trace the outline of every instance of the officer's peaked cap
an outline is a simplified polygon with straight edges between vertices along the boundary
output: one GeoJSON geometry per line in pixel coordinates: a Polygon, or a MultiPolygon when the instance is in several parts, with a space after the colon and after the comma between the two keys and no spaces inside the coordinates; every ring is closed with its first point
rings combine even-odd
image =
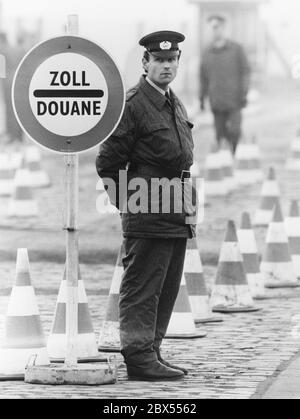
{"type": "Polygon", "coordinates": [[[140,45],[145,47],[147,51],[156,55],[177,55],[179,50],[178,43],[185,41],[185,36],[179,32],[171,31],[158,31],[145,36],[139,41],[140,45]]]}

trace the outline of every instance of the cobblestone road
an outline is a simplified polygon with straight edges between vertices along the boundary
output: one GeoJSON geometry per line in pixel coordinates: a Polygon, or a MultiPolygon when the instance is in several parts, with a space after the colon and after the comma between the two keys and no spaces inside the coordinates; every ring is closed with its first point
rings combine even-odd
{"type": "MultiPolygon", "coordinates": [[[[121,356],[117,355],[119,366],[119,383],[96,388],[84,387],[68,387],[34,386],[19,382],[0,382],[0,397],[45,398],[77,397],[88,398],[233,398],[251,398],[256,392],[259,384],[263,383],[267,377],[272,376],[282,363],[287,361],[300,350],[300,336],[297,336],[297,317],[300,313],[300,290],[272,291],[271,298],[256,303],[263,310],[252,314],[224,315],[224,323],[206,326],[208,335],[205,339],[187,340],[165,340],[162,348],[166,358],[174,360],[189,369],[190,373],[182,382],[142,383],[128,382],[121,356]]],[[[63,265],[31,264],[33,283],[38,283],[37,294],[43,324],[45,332],[48,336],[56,300],[56,295],[63,269],[63,265]]],[[[105,311],[108,289],[104,287],[108,285],[114,267],[89,265],[81,267],[89,299],[91,313],[95,330],[98,335],[105,311]],[[101,276],[101,286],[98,280],[101,276]]],[[[3,320],[8,299],[9,285],[13,272],[11,264],[0,268],[0,276],[4,284],[0,298],[1,336],[2,334],[3,320]]],[[[206,266],[205,275],[211,284],[213,279],[215,268],[206,266]]]]}

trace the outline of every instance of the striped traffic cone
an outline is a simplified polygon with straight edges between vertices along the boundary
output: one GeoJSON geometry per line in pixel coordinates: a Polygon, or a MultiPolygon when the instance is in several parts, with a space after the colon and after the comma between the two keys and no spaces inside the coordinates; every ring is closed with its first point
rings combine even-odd
{"type": "Polygon", "coordinates": [[[299,171],[300,169],[300,138],[295,138],[292,142],[290,149],[290,154],[287,160],[286,165],[286,169],[292,171],[299,171]]]}
{"type": "Polygon", "coordinates": [[[50,180],[48,175],[41,167],[41,156],[40,152],[38,148],[34,146],[31,146],[26,149],[25,155],[26,157],[27,166],[31,176],[31,186],[39,188],[46,187],[50,186],[50,180]]]}
{"type": "Polygon", "coordinates": [[[235,225],[233,221],[229,221],[225,240],[222,246],[219,259],[215,285],[212,293],[211,302],[213,308],[213,312],[229,313],[242,312],[249,312],[258,311],[254,304],[246,277],[243,261],[238,242],[235,225]]]}
{"type": "Polygon", "coordinates": [[[17,170],[14,181],[14,189],[13,193],[8,209],[8,217],[19,217],[21,218],[26,217],[36,217],[38,214],[38,209],[37,202],[34,200],[33,195],[31,188],[31,175],[27,169],[22,168],[17,170]]]}
{"type": "Polygon", "coordinates": [[[267,227],[272,220],[273,210],[275,205],[280,203],[280,192],[278,184],[276,180],[275,170],[271,167],[268,174],[267,178],[263,184],[261,192],[261,200],[259,209],[255,213],[253,224],[256,226],[262,226],[267,227]]]}
{"type": "Polygon", "coordinates": [[[27,249],[18,249],[17,255],[16,274],[15,284],[12,289],[7,312],[5,324],[4,343],[0,351],[0,380],[24,379],[25,369],[31,357],[35,356],[35,365],[50,365],[45,340],[33,286],[31,284],[31,279],[27,249]]]}
{"type": "Polygon", "coordinates": [[[245,185],[250,185],[256,183],[256,179],[254,175],[256,171],[253,156],[253,151],[250,143],[240,143],[237,148],[235,156],[235,177],[238,184],[242,186],[245,185]]]}
{"type": "Polygon", "coordinates": [[[223,168],[224,179],[225,183],[227,186],[228,192],[231,192],[236,189],[237,185],[236,178],[235,180],[233,166],[234,166],[232,154],[231,152],[227,141],[223,140],[221,143],[221,147],[219,151],[219,156],[221,164],[223,168]]]}
{"type": "Polygon", "coordinates": [[[241,224],[240,228],[237,233],[239,244],[243,259],[245,271],[249,286],[252,297],[256,299],[261,299],[265,297],[265,294],[263,278],[260,269],[259,258],[256,240],[252,227],[249,213],[245,211],[242,215],[241,224]]]}
{"type": "Polygon", "coordinates": [[[119,251],[118,257],[113,276],[109,295],[108,300],[108,304],[106,313],[105,317],[100,334],[98,345],[99,350],[105,352],[120,352],[120,341],[119,318],[119,296],[122,277],[124,270],[122,260],[125,255],[125,250],[123,244],[119,251]]]}
{"type": "Polygon", "coordinates": [[[291,255],[296,275],[299,280],[300,276],[300,216],[298,202],[297,200],[292,200],[291,203],[289,215],[285,220],[285,226],[289,242],[290,247],[291,255]]]}
{"type": "MultiPolygon", "coordinates": [[[[103,359],[99,357],[96,339],[90,315],[87,298],[83,281],[79,269],[78,292],[78,332],[76,345],[78,362],[89,362],[102,361],[103,359]]],[[[50,337],[49,335],[47,346],[51,362],[58,363],[64,362],[66,357],[67,347],[66,322],[66,312],[67,290],[66,271],[64,271],[64,275],[60,286],[50,337]]]]}
{"type": "Polygon", "coordinates": [[[218,152],[217,148],[215,144],[206,158],[205,165],[205,196],[226,196],[228,193],[228,189],[225,181],[222,164],[221,166],[219,151],[218,152]]]}
{"type": "Polygon", "coordinates": [[[295,287],[299,286],[292,261],[289,247],[288,238],[285,229],[281,208],[279,204],[274,207],[273,218],[269,226],[266,239],[266,246],[260,268],[264,278],[266,288],[271,288],[295,287]]]}
{"type": "Polygon", "coordinates": [[[209,302],[209,295],[204,277],[202,264],[196,238],[193,238],[188,240],[184,266],[184,271],[189,299],[195,323],[201,323],[222,322],[222,319],[213,314],[209,302]]]}
{"type": "Polygon", "coordinates": [[[198,329],[196,329],[187,291],[186,285],[185,274],[183,273],[180,287],[179,291],[170,320],[165,338],[176,339],[183,339],[200,338],[205,337],[207,333],[198,329]]]}

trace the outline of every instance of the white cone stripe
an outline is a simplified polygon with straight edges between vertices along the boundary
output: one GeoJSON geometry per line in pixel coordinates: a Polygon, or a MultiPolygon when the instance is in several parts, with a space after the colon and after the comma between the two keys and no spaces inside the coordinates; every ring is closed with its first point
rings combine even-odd
{"type": "Polygon", "coordinates": [[[122,277],[124,270],[122,267],[117,266],[115,269],[112,281],[110,290],[110,294],[119,294],[120,290],[121,283],[122,277]]]}
{"type": "Polygon", "coordinates": [[[37,202],[33,200],[20,201],[18,200],[12,200],[9,205],[8,210],[8,216],[15,216],[24,217],[37,216],[38,214],[38,209],[37,202]]]}
{"type": "Polygon", "coordinates": [[[255,225],[261,224],[262,225],[268,225],[271,221],[273,213],[273,211],[271,210],[258,210],[255,215],[253,223],[255,225]]]}
{"type": "Polygon", "coordinates": [[[259,273],[255,273],[247,274],[247,278],[251,294],[253,298],[263,296],[265,293],[263,278],[263,276],[261,272],[257,272],[259,273]]]}
{"type": "Polygon", "coordinates": [[[27,169],[19,169],[18,171],[17,169],[16,175],[14,181],[15,187],[20,186],[26,186],[30,187],[31,185],[31,176],[32,178],[30,171],[27,169]]]}
{"type": "Polygon", "coordinates": [[[284,223],[280,222],[271,222],[269,226],[268,232],[267,234],[266,243],[270,244],[271,243],[288,243],[288,238],[284,227],[284,223]]]}
{"type": "Polygon", "coordinates": [[[300,255],[291,255],[295,273],[298,279],[299,277],[300,279],[300,255]]]}
{"type": "MultiPolygon", "coordinates": [[[[95,333],[86,333],[84,334],[78,334],[76,342],[76,350],[78,358],[85,358],[94,356],[98,356],[98,350],[95,333]]],[[[67,346],[67,338],[66,334],[51,334],[48,340],[47,347],[50,358],[65,358],[66,354],[67,346]]]]}
{"type": "Polygon", "coordinates": [[[292,262],[282,262],[276,263],[272,262],[262,262],[260,266],[261,271],[266,282],[270,282],[274,283],[278,282],[297,283],[297,279],[294,267],[292,262]]]}
{"type": "Polygon", "coordinates": [[[224,150],[222,151],[220,151],[220,160],[222,161],[222,165],[226,167],[233,167],[233,159],[231,154],[230,151],[224,150]]]}
{"type": "Polygon", "coordinates": [[[186,255],[184,263],[184,272],[197,273],[203,273],[203,268],[199,254],[197,249],[193,250],[192,249],[186,251],[186,255]]]}
{"type": "Polygon", "coordinates": [[[39,315],[39,312],[33,287],[31,286],[20,286],[16,287],[13,287],[10,298],[7,311],[7,316],[28,316],[39,315]]]}
{"type": "Polygon", "coordinates": [[[38,149],[35,147],[28,147],[26,151],[26,160],[29,162],[37,162],[41,161],[41,155],[39,149],[38,149]]]}
{"type": "Polygon", "coordinates": [[[296,151],[296,152],[300,151],[300,142],[298,141],[293,143],[292,143],[291,147],[291,151],[296,151]]]}
{"type": "Polygon", "coordinates": [[[37,171],[39,172],[32,172],[32,174],[30,184],[33,186],[47,186],[50,184],[50,180],[46,172],[42,171],[37,171]]]}
{"type": "Polygon", "coordinates": [[[236,160],[242,160],[240,159],[246,160],[250,160],[252,152],[252,149],[250,144],[240,144],[237,149],[236,154],[236,160]]]}
{"type": "Polygon", "coordinates": [[[26,248],[19,248],[17,252],[17,256],[16,271],[25,271],[29,270],[29,263],[28,252],[26,248]]]}
{"type": "Polygon", "coordinates": [[[252,230],[237,230],[237,234],[239,242],[240,248],[242,254],[254,254],[258,253],[258,251],[254,234],[252,230]]]}
{"type": "Polygon", "coordinates": [[[213,290],[211,299],[211,303],[213,307],[220,305],[240,307],[241,306],[253,306],[254,304],[253,300],[251,296],[250,290],[248,285],[235,285],[237,286],[229,285],[216,285],[213,290]]]}
{"type": "Polygon", "coordinates": [[[196,332],[196,328],[194,322],[193,314],[191,312],[189,313],[175,313],[173,312],[168,328],[167,333],[167,335],[189,334],[194,333],[196,332]]]}
{"type": "Polygon", "coordinates": [[[211,154],[207,156],[205,166],[206,169],[216,169],[220,168],[220,162],[217,154],[211,154]]]}
{"type": "Polygon", "coordinates": [[[190,296],[189,298],[194,318],[203,318],[211,316],[212,314],[209,304],[209,296],[190,296]]]}
{"type": "Polygon", "coordinates": [[[228,191],[225,183],[223,180],[219,181],[209,181],[205,180],[205,195],[208,196],[223,196],[227,195],[228,191]]]}
{"type": "Polygon", "coordinates": [[[256,170],[250,170],[246,169],[248,170],[236,170],[235,177],[238,183],[238,184],[245,185],[256,183],[257,179],[256,175],[255,174],[256,170]]]}
{"type": "MultiPolygon", "coordinates": [[[[60,303],[66,303],[67,301],[67,281],[65,280],[63,280],[60,287],[57,301],[60,303]]],[[[84,285],[82,280],[79,280],[78,283],[78,303],[88,303],[88,302],[85,290],[84,285]]]]}
{"type": "Polygon", "coordinates": [[[287,217],[285,221],[285,227],[288,237],[300,237],[300,218],[298,217],[287,217]]]}
{"type": "Polygon", "coordinates": [[[183,274],[181,278],[181,282],[180,287],[185,286],[186,286],[186,281],[184,273],[183,274]]]}
{"type": "Polygon", "coordinates": [[[224,242],[221,248],[219,262],[240,262],[243,260],[242,257],[238,243],[234,242],[224,242]]]}
{"type": "Polygon", "coordinates": [[[286,164],[286,169],[291,170],[298,170],[296,171],[300,170],[300,159],[296,159],[292,158],[293,159],[288,159],[287,163],[286,164]]]}
{"type": "Polygon", "coordinates": [[[50,365],[50,362],[46,348],[33,348],[29,349],[0,349],[0,374],[6,375],[10,375],[25,374],[25,368],[28,364],[31,357],[36,355],[35,365],[39,366],[44,365],[50,365]]]}
{"type": "Polygon", "coordinates": [[[261,196],[272,197],[276,197],[280,196],[280,192],[279,187],[277,182],[272,180],[273,181],[266,180],[268,181],[265,181],[262,187],[261,194],[261,196]]]}

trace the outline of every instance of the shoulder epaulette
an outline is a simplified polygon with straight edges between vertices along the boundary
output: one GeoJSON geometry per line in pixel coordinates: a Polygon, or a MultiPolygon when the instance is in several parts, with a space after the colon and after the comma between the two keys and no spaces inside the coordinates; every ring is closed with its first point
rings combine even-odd
{"type": "Polygon", "coordinates": [[[126,94],[126,101],[130,101],[138,92],[138,89],[136,88],[132,88],[134,89],[130,89],[126,94]]]}

